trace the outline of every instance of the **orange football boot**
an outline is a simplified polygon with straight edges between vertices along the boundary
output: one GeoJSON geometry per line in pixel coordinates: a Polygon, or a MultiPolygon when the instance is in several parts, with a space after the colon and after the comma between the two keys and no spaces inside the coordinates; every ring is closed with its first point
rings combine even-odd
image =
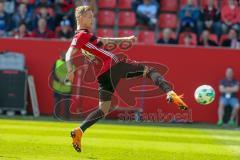
{"type": "Polygon", "coordinates": [[[179,109],[184,110],[188,110],[188,105],[182,100],[183,96],[184,95],[178,95],[173,91],[171,91],[167,93],[167,100],[168,102],[176,104],[179,108],[179,109]]]}
{"type": "Polygon", "coordinates": [[[77,152],[81,152],[81,141],[83,133],[81,129],[80,128],[79,126],[78,128],[76,128],[72,131],[71,132],[71,136],[73,141],[72,144],[74,148],[77,152]]]}

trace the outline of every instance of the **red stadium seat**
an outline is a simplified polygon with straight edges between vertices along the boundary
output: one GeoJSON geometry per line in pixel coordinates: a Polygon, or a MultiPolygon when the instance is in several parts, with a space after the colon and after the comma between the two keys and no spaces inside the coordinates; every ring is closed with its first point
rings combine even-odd
{"type": "MultiPolygon", "coordinates": [[[[209,37],[209,39],[213,41],[217,44],[218,44],[218,38],[216,34],[210,34],[209,37]]],[[[200,40],[201,42],[203,39],[201,35],[200,40]]]]}
{"type": "Polygon", "coordinates": [[[131,9],[132,1],[130,0],[119,0],[118,3],[118,8],[121,9],[126,9],[130,10],[131,9]]]}
{"type": "Polygon", "coordinates": [[[98,2],[98,6],[99,8],[114,9],[116,6],[116,0],[99,0],[98,2]]]}
{"type": "MultiPolygon", "coordinates": [[[[208,4],[208,0],[201,0],[200,3],[202,8],[203,8],[208,4]]],[[[218,0],[214,0],[214,5],[217,9],[218,5],[218,0]]]]}
{"type": "Polygon", "coordinates": [[[150,44],[154,44],[155,42],[155,37],[154,32],[150,31],[140,31],[138,35],[138,42],[143,43],[150,44]]]}
{"type": "Polygon", "coordinates": [[[218,44],[218,38],[216,34],[210,34],[209,39],[213,41],[217,44],[218,44]]]}
{"type": "MultiPolygon", "coordinates": [[[[226,5],[228,5],[228,0],[222,0],[222,6],[221,4],[222,7],[226,5]]],[[[237,0],[235,0],[235,4],[238,5],[238,4],[237,0]]]]}
{"type": "Polygon", "coordinates": [[[189,32],[184,32],[180,34],[179,37],[179,44],[184,44],[184,38],[186,34],[190,34],[192,38],[192,42],[190,42],[194,45],[197,45],[197,35],[195,33],[189,32]]]}
{"type": "Polygon", "coordinates": [[[130,29],[120,29],[118,32],[118,36],[121,37],[129,36],[134,35],[134,31],[130,29]]]}
{"type": "Polygon", "coordinates": [[[165,14],[161,14],[159,17],[159,24],[160,28],[171,28],[175,29],[177,26],[177,18],[176,14],[163,13],[165,14]]]}
{"type": "Polygon", "coordinates": [[[62,31],[61,30],[61,26],[57,26],[55,29],[55,33],[57,36],[58,32],[62,31]]]}
{"type": "MultiPolygon", "coordinates": [[[[171,36],[169,36],[173,39],[177,39],[177,36],[175,32],[172,32],[171,36]]],[[[159,34],[159,38],[158,36],[159,39],[163,38],[163,33],[161,31],[159,34]]]]}
{"type": "Polygon", "coordinates": [[[227,34],[223,34],[220,38],[219,46],[220,44],[221,46],[223,42],[228,39],[228,35],[227,34]]]}
{"type": "Polygon", "coordinates": [[[135,14],[134,12],[126,11],[122,11],[120,12],[119,13],[119,20],[118,25],[121,27],[134,27],[136,25],[136,21],[135,14]]]}
{"type": "Polygon", "coordinates": [[[136,26],[140,29],[143,30],[148,30],[149,28],[147,25],[138,23],[136,26]]]}
{"type": "MultiPolygon", "coordinates": [[[[180,0],[180,8],[181,8],[185,5],[186,5],[188,0],[180,0]]],[[[196,7],[198,4],[198,0],[194,0],[194,2],[193,2],[196,7]]]]}
{"type": "Polygon", "coordinates": [[[97,30],[97,36],[100,37],[113,37],[114,35],[114,33],[112,29],[104,28],[100,28],[98,29],[97,30]]]}
{"type": "Polygon", "coordinates": [[[161,7],[160,9],[161,11],[170,12],[168,11],[172,12],[170,11],[175,12],[178,10],[178,0],[161,0],[160,3],[161,1],[160,7],[161,7]]]}
{"type": "Polygon", "coordinates": [[[115,12],[106,10],[100,10],[98,13],[98,25],[103,26],[114,26],[115,22],[115,16],[116,16],[115,12]]]}

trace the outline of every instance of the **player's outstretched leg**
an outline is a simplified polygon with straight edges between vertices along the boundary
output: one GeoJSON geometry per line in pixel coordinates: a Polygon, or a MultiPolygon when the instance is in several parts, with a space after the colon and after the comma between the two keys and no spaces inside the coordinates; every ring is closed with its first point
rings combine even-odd
{"type": "Polygon", "coordinates": [[[83,134],[86,130],[86,129],[90,127],[94,124],[99,120],[103,118],[108,112],[110,107],[111,101],[108,101],[104,102],[100,102],[99,105],[100,107],[96,110],[89,114],[85,120],[83,122],[80,127],[75,128],[72,132],[71,130],[72,144],[74,148],[77,152],[81,152],[81,141],[83,134]]]}
{"type": "Polygon", "coordinates": [[[151,79],[153,80],[154,84],[160,87],[167,95],[167,101],[176,104],[179,108],[179,109],[183,110],[187,110],[188,108],[187,104],[182,100],[183,96],[182,95],[178,95],[173,91],[171,85],[161,76],[162,75],[155,70],[157,69],[151,68],[147,68],[149,67],[145,66],[146,70],[146,76],[151,79]]]}

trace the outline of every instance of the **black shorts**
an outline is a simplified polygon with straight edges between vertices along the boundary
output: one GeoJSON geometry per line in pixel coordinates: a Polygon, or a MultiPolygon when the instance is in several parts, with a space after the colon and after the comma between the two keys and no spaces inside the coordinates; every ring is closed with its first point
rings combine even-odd
{"type": "Polygon", "coordinates": [[[125,62],[121,62],[113,66],[107,71],[98,77],[99,89],[99,99],[101,102],[106,101],[111,101],[112,94],[113,94],[116,88],[118,83],[121,78],[130,78],[143,76],[145,67],[146,66],[140,63],[134,62],[129,63],[125,62]]]}

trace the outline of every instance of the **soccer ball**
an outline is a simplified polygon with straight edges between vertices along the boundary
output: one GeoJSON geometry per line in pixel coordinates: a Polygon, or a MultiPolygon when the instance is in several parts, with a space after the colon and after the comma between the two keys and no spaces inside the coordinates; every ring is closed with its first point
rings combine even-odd
{"type": "Polygon", "coordinates": [[[194,95],[195,99],[199,104],[203,105],[207,105],[213,102],[215,98],[215,92],[213,88],[211,86],[207,85],[201,85],[203,86],[199,86],[195,91],[194,95]]]}

